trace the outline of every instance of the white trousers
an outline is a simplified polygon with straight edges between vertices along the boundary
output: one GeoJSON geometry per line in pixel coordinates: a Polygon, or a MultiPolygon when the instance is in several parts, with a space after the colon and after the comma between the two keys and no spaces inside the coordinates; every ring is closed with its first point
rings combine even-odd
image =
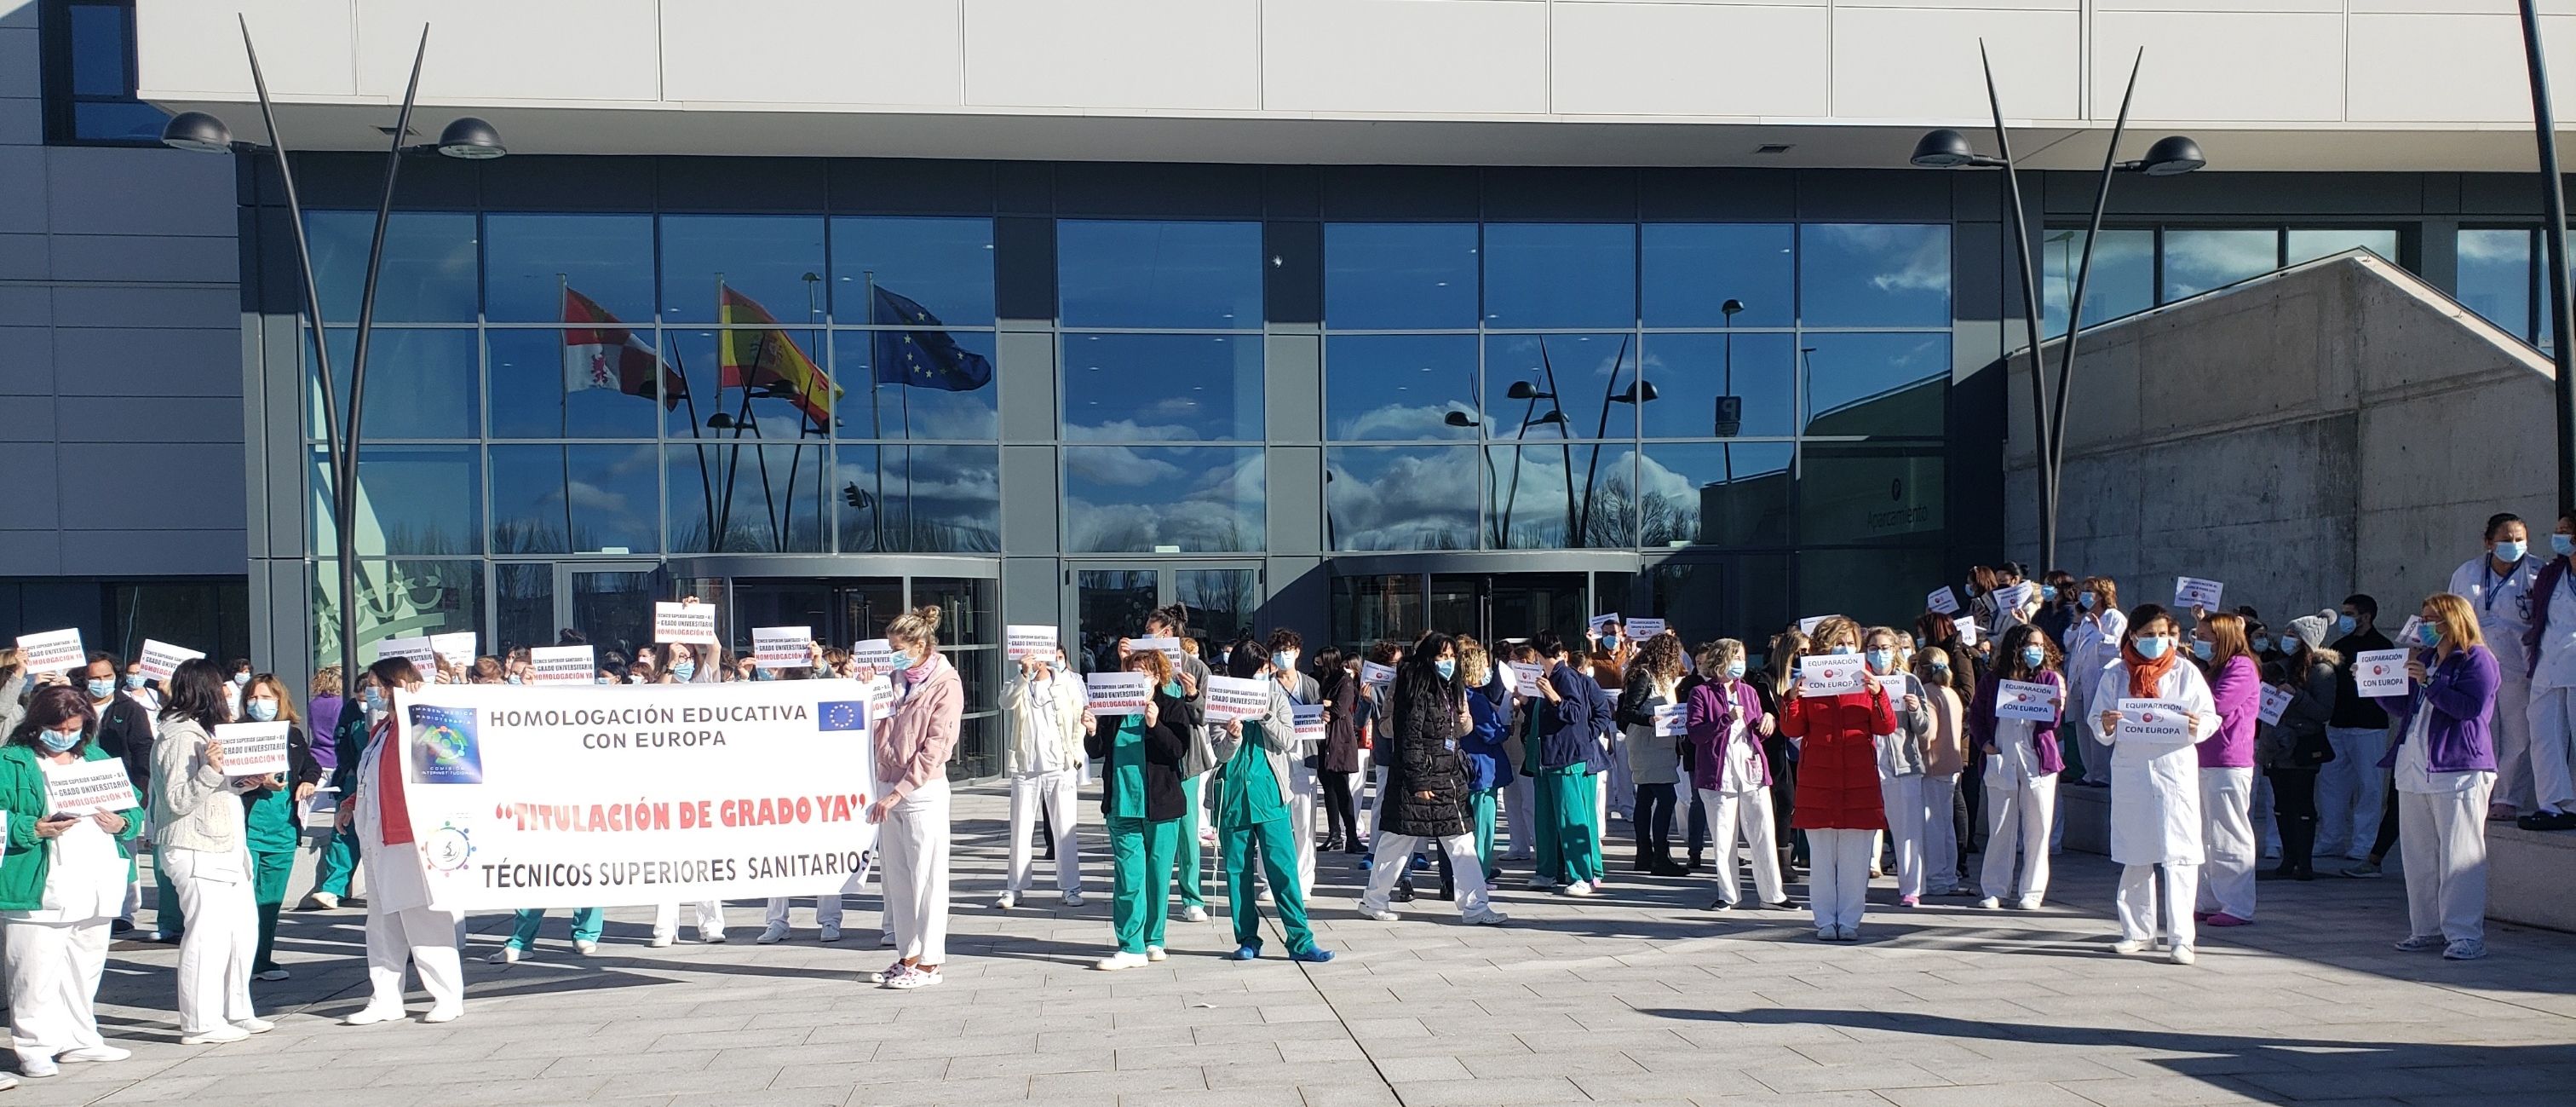
{"type": "Polygon", "coordinates": [[[2250,816],[2254,774],[2252,767],[2223,768],[2204,767],[2198,772],[2204,860],[2196,901],[2198,911],[2220,912],[2242,919],[2253,919],[2256,905],[2256,870],[2259,850],[2250,816]]]}
{"type": "MultiPolygon", "coordinates": [[[[1472,834],[1462,833],[1436,839],[1438,846],[1447,854],[1452,870],[1456,906],[1462,918],[1487,911],[1490,892],[1472,834]]],[[[1368,885],[1359,903],[1362,911],[1388,911],[1389,898],[1398,878],[1408,871],[1410,854],[1426,840],[1416,836],[1390,833],[1379,835],[1368,885]]]]}
{"type": "Polygon", "coordinates": [[[1900,897],[1920,897],[1925,886],[1924,830],[1927,816],[1923,774],[1909,774],[1881,779],[1880,783],[1889,836],[1894,845],[1897,890],[1900,897]]]}
{"type": "MultiPolygon", "coordinates": [[[[814,919],[818,926],[840,926],[845,916],[843,896],[838,893],[815,897],[814,919]]],[[[773,897],[767,901],[764,921],[768,926],[787,927],[793,897],[773,897]]],[[[676,905],[671,909],[676,913],[676,905]]]]}
{"type": "Polygon", "coordinates": [[[2497,777],[2490,801],[2511,805],[2519,813],[2530,813],[2538,808],[2531,753],[2529,712],[2532,693],[2528,677],[2516,666],[2505,666],[2491,717],[2497,764],[2497,777]]]}
{"type": "Polygon", "coordinates": [[[1719,899],[1730,905],[1740,902],[1740,887],[1735,850],[1740,835],[1749,852],[1755,888],[1759,901],[1766,904],[1785,902],[1786,897],[1775,840],[1772,809],[1768,789],[1758,787],[1748,792],[1731,794],[1709,789],[1698,790],[1698,796],[1707,813],[1709,829],[1715,851],[1719,899]]]}
{"type": "Polygon", "coordinates": [[[2482,772],[2477,786],[2466,791],[2428,794],[2401,791],[2396,798],[2400,822],[2399,845],[2407,888],[2411,935],[2427,936],[2438,934],[2449,940],[2483,940],[2483,916],[2486,904],[2487,874],[2484,828],[2492,781],[2482,772]]]}
{"type": "Polygon", "coordinates": [[[2389,773],[2378,766],[2390,742],[2386,728],[2329,728],[2327,736],[2335,757],[2320,768],[2316,797],[2319,820],[2315,856],[2365,859],[2378,836],[2389,773]]]}
{"type": "Polygon", "coordinates": [[[111,919],[103,918],[70,923],[8,922],[0,946],[0,976],[5,976],[10,1008],[10,1029],[14,1048],[21,1059],[49,1060],[65,1051],[104,1045],[96,1022],[95,1003],[111,939],[111,919]]]}
{"type": "Polygon", "coordinates": [[[1602,790],[1605,811],[1618,811],[1625,817],[1634,817],[1636,785],[1628,759],[1628,737],[1623,728],[1613,732],[1610,742],[1610,770],[1604,777],[1605,786],[1602,790]]]}
{"type": "Polygon", "coordinates": [[[1383,835],[1381,822],[1388,799],[1386,792],[1386,767],[1382,765],[1366,766],[1353,782],[1354,805],[1358,807],[1365,801],[1366,820],[1369,825],[1368,838],[1372,857],[1383,835]],[[1373,778],[1374,788],[1367,787],[1373,778]],[[1361,796],[1364,790],[1369,794],[1365,797],[1361,796]]]}
{"type": "MultiPolygon", "coordinates": [[[[703,939],[722,933],[726,927],[724,905],[718,901],[702,901],[692,905],[695,910],[695,920],[699,935],[703,939]]],[[[657,905],[652,933],[656,940],[676,937],[681,904],[673,901],[657,905]]]]}
{"type": "Polygon", "coordinates": [[[2260,855],[2264,857],[2278,857],[2283,849],[2278,832],[2277,811],[2271,782],[2267,774],[2257,771],[2253,771],[2250,798],[2250,822],[2255,836],[2261,843],[2260,855]]]}
{"type": "Polygon", "coordinates": [[[379,906],[379,897],[368,897],[365,936],[371,994],[369,1009],[397,1011],[403,1008],[405,966],[415,969],[436,1010],[459,1010],[463,1000],[463,983],[458,946],[460,916],[423,907],[388,912],[379,906]]]}
{"type": "Polygon", "coordinates": [[[187,925],[181,940],[176,972],[176,1005],[182,1034],[198,1034],[256,1017],[249,986],[257,941],[258,919],[246,845],[231,856],[184,848],[163,848],[158,856],[167,867],[187,925]]]}
{"type": "Polygon", "coordinates": [[[2538,807],[2556,811],[2576,811],[2576,776],[2571,776],[2571,750],[2576,750],[2576,688],[2534,689],[2529,708],[2529,752],[2538,807]]]}
{"type": "Polygon", "coordinates": [[[878,857],[883,879],[886,931],[893,936],[900,959],[934,967],[944,963],[949,909],[950,791],[946,780],[933,779],[894,805],[879,829],[878,857]]]}
{"type": "Polygon", "coordinates": [[[1815,923],[1819,928],[1857,928],[1865,908],[1873,831],[1845,830],[1808,830],[1810,903],[1815,923]]]}
{"type": "Polygon", "coordinates": [[[2152,942],[2156,936],[2160,904],[2156,889],[2158,871],[2162,872],[2162,915],[2169,947],[2188,948],[2194,945],[2195,923],[2190,910],[2197,896],[2197,865],[2181,864],[2147,865],[2124,865],[2114,897],[2123,938],[2140,942],[2152,942]]]}
{"type": "MultiPolygon", "coordinates": [[[[1317,862],[1314,822],[1320,795],[1318,770],[1305,766],[1301,758],[1291,762],[1289,783],[1291,796],[1289,812],[1297,852],[1296,865],[1300,884],[1301,902],[1311,898],[1317,862]]],[[[1267,866],[1254,866],[1257,872],[1266,872],[1267,866]]]]}
{"type": "Polygon", "coordinates": [[[1518,774],[1500,794],[1508,832],[1508,853],[1517,856],[1528,856],[1535,851],[1536,811],[1534,797],[1535,780],[1528,774],[1518,774]]]}
{"type": "Polygon", "coordinates": [[[1955,891],[1958,881],[1957,827],[1952,818],[1959,774],[1939,775],[1928,774],[1923,778],[1925,816],[1924,833],[1925,894],[1939,895],[1955,891]]]}
{"type": "Polygon", "coordinates": [[[1080,893],[1082,887],[1077,846],[1078,778],[1073,770],[1018,774],[1010,778],[1009,845],[1005,891],[1015,896],[1028,889],[1034,851],[1029,837],[1039,809],[1043,807],[1053,840],[1056,887],[1060,893],[1080,893]]]}
{"type": "Polygon", "coordinates": [[[2050,853],[2042,844],[2056,816],[2057,773],[2019,782],[1990,762],[1984,786],[1984,810],[1987,838],[1980,869],[1980,894],[2003,901],[2044,900],[2050,879],[2050,853]]]}

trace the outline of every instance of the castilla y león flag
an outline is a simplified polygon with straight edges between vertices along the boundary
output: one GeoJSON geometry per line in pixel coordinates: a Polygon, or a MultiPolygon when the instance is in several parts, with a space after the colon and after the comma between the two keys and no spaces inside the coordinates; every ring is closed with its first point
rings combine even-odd
{"type": "Polygon", "coordinates": [[[608,388],[644,398],[656,398],[657,376],[659,381],[659,398],[667,409],[676,407],[687,395],[686,379],[669,368],[654,350],[596,302],[567,287],[563,290],[563,353],[564,387],[567,393],[594,388],[608,388]]]}

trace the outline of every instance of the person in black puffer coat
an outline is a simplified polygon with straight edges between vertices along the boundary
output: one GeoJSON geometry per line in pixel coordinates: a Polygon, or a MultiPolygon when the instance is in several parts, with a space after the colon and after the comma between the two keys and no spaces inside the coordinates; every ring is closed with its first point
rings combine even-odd
{"type": "Polygon", "coordinates": [[[1456,902],[1465,923],[1491,925],[1506,919],[1488,905],[1488,887],[1462,812],[1468,778],[1457,740],[1472,730],[1472,721],[1458,677],[1458,650],[1448,635],[1429,633],[1406,655],[1390,690],[1375,752],[1380,763],[1387,767],[1383,820],[1369,886],[1358,905],[1362,916],[1386,922],[1396,918],[1387,901],[1413,850],[1426,838],[1438,839],[1455,872],[1456,902]]]}

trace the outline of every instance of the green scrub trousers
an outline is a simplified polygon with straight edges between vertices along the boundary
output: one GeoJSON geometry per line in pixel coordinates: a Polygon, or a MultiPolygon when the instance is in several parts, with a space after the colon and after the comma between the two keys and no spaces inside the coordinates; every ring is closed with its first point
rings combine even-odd
{"type": "Polygon", "coordinates": [[[1180,819],[1157,822],[1113,815],[1107,819],[1113,867],[1113,929],[1121,952],[1140,954],[1164,944],[1169,909],[1170,879],[1174,864],[1180,819]]]}
{"type": "Polygon", "coordinates": [[[1471,827],[1478,857],[1483,866],[1489,885],[1499,877],[1500,870],[1495,864],[1494,842],[1498,797],[1501,789],[1486,789],[1470,792],[1471,827]]]}
{"type": "Polygon", "coordinates": [[[1537,872],[1563,883],[1596,881],[1602,873],[1599,828],[1595,825],[1594,778],[1586,765],[1540,770],[1533,789],[1538,809],[1537,872]]]}
{"type": "MultiPolygon", "coordinates": [[[[545,909],[523,909],[515,912],[513,933],[505,945],[524,951],[533,949],[546,914],[545,909]]],[[[572,913],[571,938],[577,942],[598,942],[604,930],[604,916],[601,907],[576,908],[572,913]]]]}
{"type": "Polygon", "coordinates": [[[344,898],[349,894],[358,859],[359,847],[354,829],[343,829],[334,832],[323,845],[317,865],[317,879],[314,891],[344,898]]]}
{"type": "Polygon", "coordinates": [[[274,790],[253,794],[246,803],[245,835],[250,854],[258,924],[253,973],[276,969],[273,952],[277,923],[293,868],[295,850],[299,840],[294,803],[288,790],[274,790]]]}
{"type": "Polygon", "coordinates": [[[1205,849],[1200,836],[1204,817],[1203,787],[1213,774],[1203,774],[1182,780],[1184,811],[1177,822],[1175,862],[1180,899],[1183,905],[1205,909],[1203,875],[1205,849]]]}

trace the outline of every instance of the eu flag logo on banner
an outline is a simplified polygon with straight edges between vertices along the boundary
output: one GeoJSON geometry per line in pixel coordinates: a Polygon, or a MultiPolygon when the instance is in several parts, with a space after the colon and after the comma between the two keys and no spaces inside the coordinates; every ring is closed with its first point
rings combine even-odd
{"type": "Polygon", "coordinates": [[[421,784],[473,784],[482,782],[477,711],[473,708],[415,705],[410,708],[414,736],[413,757],[421,784]]]}
{"type": "Polygon", "coordinates": [[[818,704],[817,714],[818,730],[825,732],[852,731],[863,731],[867,729],[867,703],[863,701],[825,701],[818,704]]]}
{"type": "Polygon", "coordinates": [[[876,382],[954,391],[975,391],[992,382],[993,366],[988,358],[960,347],[941,322],[917,302],[880,287],[875,289],[875,303],[871,305],[871,325],[898,325],[908,329],[875,332],[873,350],[876,382]]]}

